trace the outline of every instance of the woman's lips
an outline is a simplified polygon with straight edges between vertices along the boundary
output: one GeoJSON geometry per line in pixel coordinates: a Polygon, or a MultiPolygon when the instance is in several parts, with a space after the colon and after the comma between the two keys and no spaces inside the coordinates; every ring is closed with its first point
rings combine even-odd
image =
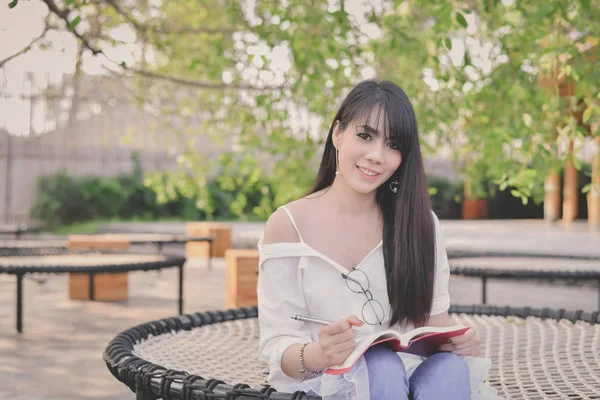
{"type": "Polygon", "coordinates": [[[373,180],[377,178],[381,174],[363,167],[356,165],[357,169],[361,175],[362,176],[367,179],[373,180]],[[363,170],[369,172],[368,173],[364,173],[363,170]],[[370,173],[372,174],[375,173],[375,175],[373,175],[367,174],[370,173]]]}

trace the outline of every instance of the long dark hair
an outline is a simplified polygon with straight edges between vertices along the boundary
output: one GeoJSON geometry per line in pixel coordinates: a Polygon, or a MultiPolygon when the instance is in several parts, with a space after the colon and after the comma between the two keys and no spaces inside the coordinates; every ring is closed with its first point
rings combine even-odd
{"type": "Polygon", "coordinates": [[[332,139],[333,129],[336,121],[340,121],[340,129],[344,130],[351,123],[368,116],[378,107],[386,120],[386,135],[397,143],[402,156],[402,161],[399,167],[389,180],[377,189],[376,200],[383,217],[383,251],[387,284],[387,290],[391,307],[390,325],[410,323],[416,326],[423,326],[428,320],[433,300],[435,265],[435,225],[421,153],[416,119],[412,105],[403,90],[390,81],[366,80],[357,85],[344,100],[334,118],[328,134],[322,159],[314,186],[310,190],[311,194],[331,186],[334,180],[336,167],[335,150],[332,139]],[[397,194],[390,190],[389,183],[395,180],[399,182],[397,194]]]}

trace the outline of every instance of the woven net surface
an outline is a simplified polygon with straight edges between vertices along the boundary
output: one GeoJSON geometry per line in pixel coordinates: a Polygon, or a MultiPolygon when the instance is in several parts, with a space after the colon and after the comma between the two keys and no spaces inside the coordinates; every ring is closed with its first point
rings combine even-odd
{"type": "MultiPolygon", "coordinates": [[[[492,358],[492,366],[488,376],[488,383],[498,390],[500,396],[510,399],[600,399],[600,324],[592,324],[582,321],[574,323],[567,320],[542,319],[537,317],[526,318],[460,314],[451,314],[454,323],[475,326],[481,338],[482,355],[492,358]]],[[[214,324],[157,336],[150,336],[134,346],[133,354],[154,364],[207,378],[218,378],[229,384],[245,383],[255,387],[265,385],[268,369],[258,358],[258,345],[259,331],[257,317],[214,324]]]]}
{"type": "Polygon", "coordinates": [[[547,271],[591,271],[600,272],[600,260],[570,260],[557,258],[551,259],[551,258],[515,257],[479,257],[477,258],[456,258],[449,260],[451,267],[474,268],[481,268],[505,270],[524,270],[547,271]]]}

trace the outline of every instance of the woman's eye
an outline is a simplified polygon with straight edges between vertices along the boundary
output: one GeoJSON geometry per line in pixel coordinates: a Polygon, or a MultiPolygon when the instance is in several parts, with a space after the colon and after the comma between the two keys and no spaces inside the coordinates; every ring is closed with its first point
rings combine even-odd
{"type": "Polygon", "coordinates": [[[366,140],[370,139],[371,136],[369,134],[365,133],[358,133],[357,136],[358,136],[362,139],[366,140]]]}
{"type": "Polygon", "coordinates": [[[389,142],[388,145],[390,148],[394,150],[398,150],[399,148],[397,143],[393,142],[389,142]]]}

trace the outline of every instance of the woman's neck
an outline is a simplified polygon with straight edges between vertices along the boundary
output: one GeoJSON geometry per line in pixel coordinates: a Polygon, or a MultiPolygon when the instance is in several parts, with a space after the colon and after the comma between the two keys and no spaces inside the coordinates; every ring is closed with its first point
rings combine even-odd
{"type": "Polygon", "coordinates": [[[343,178],[336,177],[330,188],[325,195],[331,207],[332,207],[342,214],[355,216],[376,213],[378,213],[378,206],[376,202],[376,192],[368,193],[360,193],[351,188],[343,178]]]}

